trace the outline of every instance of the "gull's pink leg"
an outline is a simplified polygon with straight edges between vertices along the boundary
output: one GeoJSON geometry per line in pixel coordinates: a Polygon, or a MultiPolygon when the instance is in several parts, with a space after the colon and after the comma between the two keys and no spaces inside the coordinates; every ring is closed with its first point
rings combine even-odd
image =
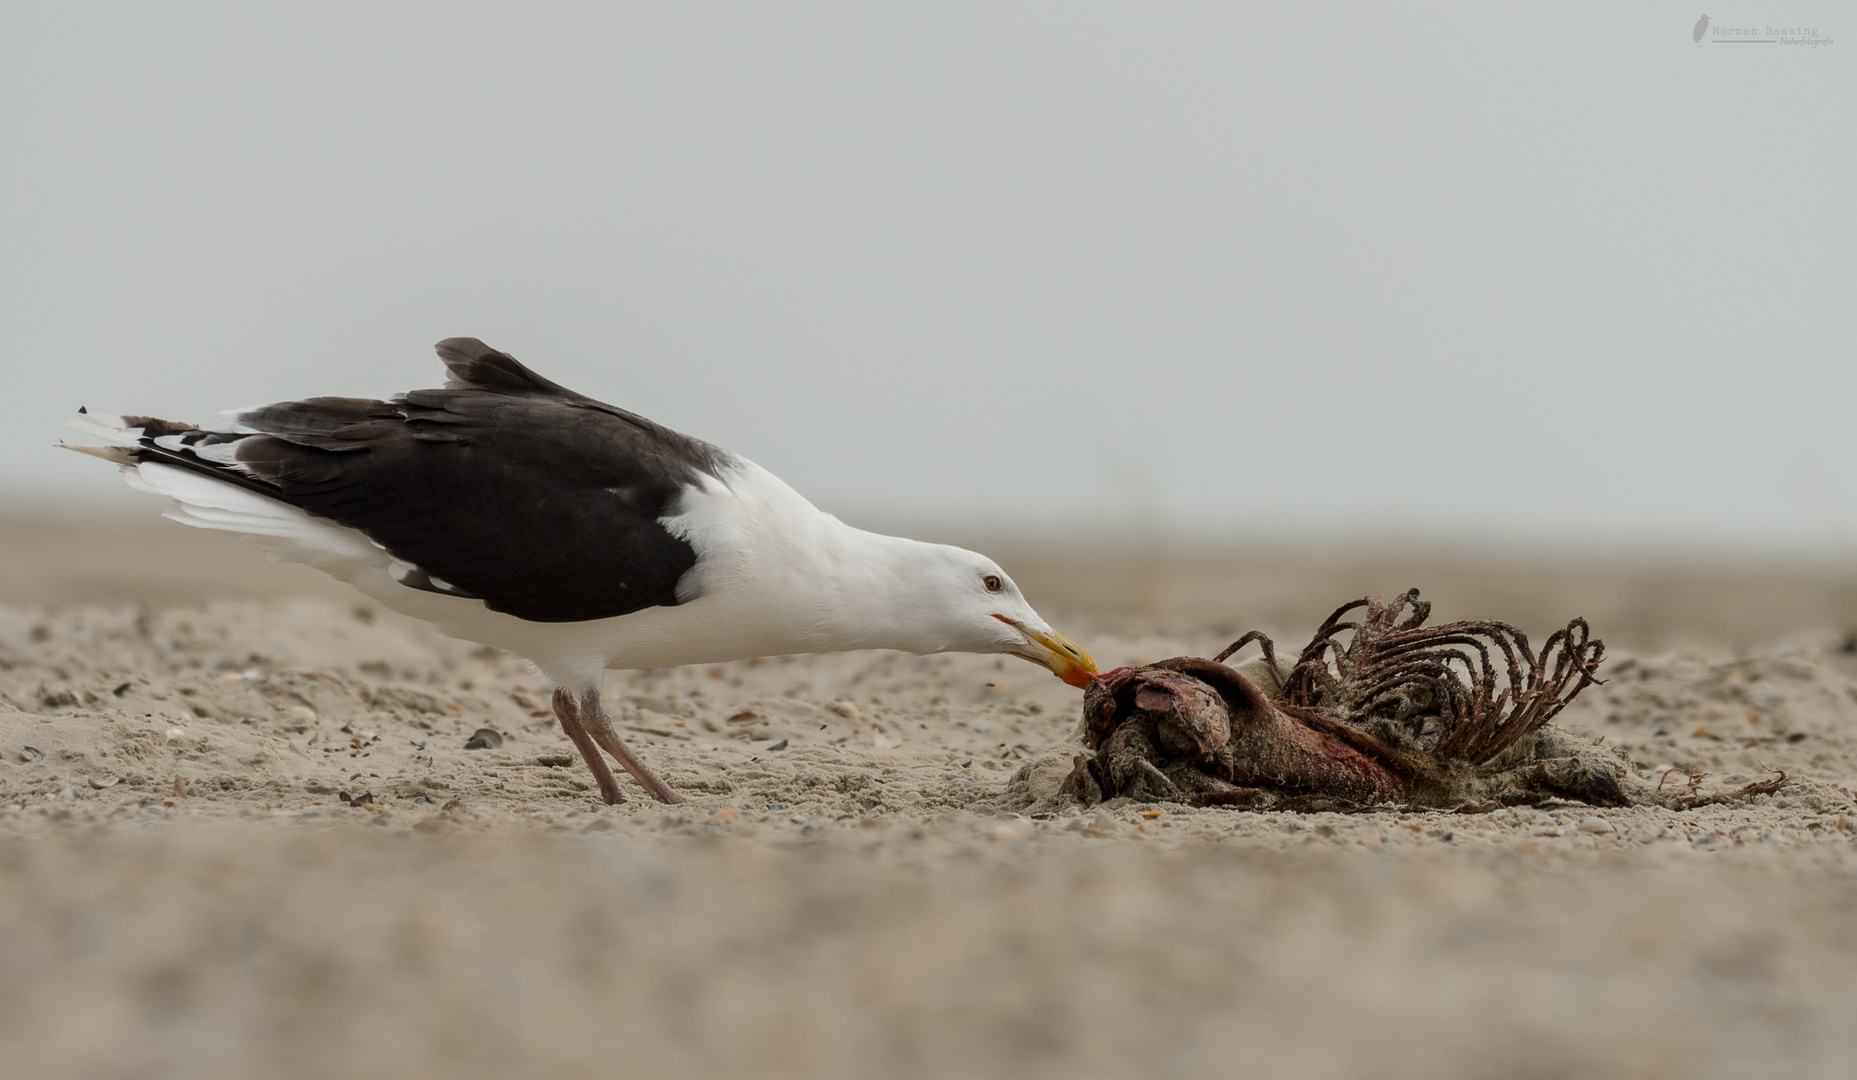
{"type": "MultiPolygon", "coordinates": [[[[555,689],[552,696],[552,704],[564,732],[574,743],[596,779],[604,802],[611,805],[626,801],[611,771],[601,755],[599,748],[582,723],[579,707],[573,695],[567,690],[555,689]]],[[[593,699],[597,710],[598,697],[596,692],[593,699]]]]}
{"type": "Polygon", "coordinates": [[[619,738],[601,707],[599,691],[593,688],[583,696],[580,703],[579,717],[590,737],[609,753],[649,792],[659,801],[668,804],[683,803],[684,799],[651,771],[619,738]]]}

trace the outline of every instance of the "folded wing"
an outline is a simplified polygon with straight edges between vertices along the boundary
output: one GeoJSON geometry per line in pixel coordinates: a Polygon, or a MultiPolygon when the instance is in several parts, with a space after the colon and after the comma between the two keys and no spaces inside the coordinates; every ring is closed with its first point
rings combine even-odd
{"type": "Polygon", "coordinates": [[[394,558],[396,579],[406,586],[482,600],[490,609],[533,621],[558,622],[605,618],[678,602],[677,583],[696,563],[696,551],[661,525],[687,487],[724,472],[732,458],[724,451],[554,384],[476,339],[449,339],[438,347],[451,375],[446,389],[413,391],[391,401],[326,397],[275,404],[238,413],[227,431],[209,431],[145,417],[123,417],[121,434],[105,452],[125,464],[160,464],[212,478],[359,531],[394,558]]]}

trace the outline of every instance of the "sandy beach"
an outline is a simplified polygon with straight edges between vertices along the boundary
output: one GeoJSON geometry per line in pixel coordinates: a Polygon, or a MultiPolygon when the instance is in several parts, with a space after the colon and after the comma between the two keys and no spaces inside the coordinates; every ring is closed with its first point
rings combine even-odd
{"type": "Polygon", "coordinates": [[[1041,609],[1107,666],[1214,651],[1251,626],[1296,643],[1341,600],[1420,586],[1441,618],[1501,617],[1537,633],[1584,614],[1612,647],[1607,676],[1555,722],[1625,748],[1645,774],[1725,788],[1786,771],[1779,795],[1687,811],[1554,804],[1484,813],[1279,814],[1117,803],[1032,819],[1005,809],[1007,781],[1076,728],[1078,693],[1016,659],[864,653],[608,675],[606,700],[623,736],[690,801],[659,807],[626,780],[631,802],[607,809],[548,712],[543,687],[520,659],[440,637],[298,567],[270,566],[248,545],[162,523],[110,526],[16,517],[0,531],[0,1049],[12,1076],[513,1076],[566,1068],[702,1076],[1834,1077],[1857,1071],[1857,582],[1803,571],[1411,556],[1183,556],[995,551],[1041,609]]]}

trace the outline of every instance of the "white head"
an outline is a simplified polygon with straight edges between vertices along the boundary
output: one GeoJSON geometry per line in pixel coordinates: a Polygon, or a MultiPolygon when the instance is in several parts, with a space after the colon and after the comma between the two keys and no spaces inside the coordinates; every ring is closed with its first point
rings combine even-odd
{"type": "Polygon", "coordinates": [[[882,607],[881,618],[897,637],[888,646],[918,653],[963,652],[1011,654],[1045,667],[1071,686],[1086,687],[1097,670],[1090,654],[1051,628],[1026,601],[1015,582],[993,561],[976,553],[955,547],[884,537],[892,557],[887,561],[886,587],[869,598],[882,607]]]}

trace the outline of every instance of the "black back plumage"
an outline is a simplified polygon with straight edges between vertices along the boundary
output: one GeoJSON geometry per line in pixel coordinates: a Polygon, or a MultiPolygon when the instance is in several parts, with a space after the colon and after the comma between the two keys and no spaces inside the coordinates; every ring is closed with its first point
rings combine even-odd
{"type": "Polygon", "coordinates": [[[240,427],[256,434],[195,432],[153,445],[160,432],[146,424],[141,454],[212,474],[362,532],[394,556],[421,569],[404,583],[483,600],[490,609],[533,621],[560,622],[612,617],[678,601],[677,584],[697,560],[693,548],[658,524],[686,486],[721,470],[732,459],[724,451],[559,386],[476,339],[458,338],[437,346],[450,374],[446,389],[413,391],[388,402],[351,398],[317,398],[266,406],[239,414],[240,427]],[[236,467],[214,462],[210,448],[231,442],[236,467]]]}

